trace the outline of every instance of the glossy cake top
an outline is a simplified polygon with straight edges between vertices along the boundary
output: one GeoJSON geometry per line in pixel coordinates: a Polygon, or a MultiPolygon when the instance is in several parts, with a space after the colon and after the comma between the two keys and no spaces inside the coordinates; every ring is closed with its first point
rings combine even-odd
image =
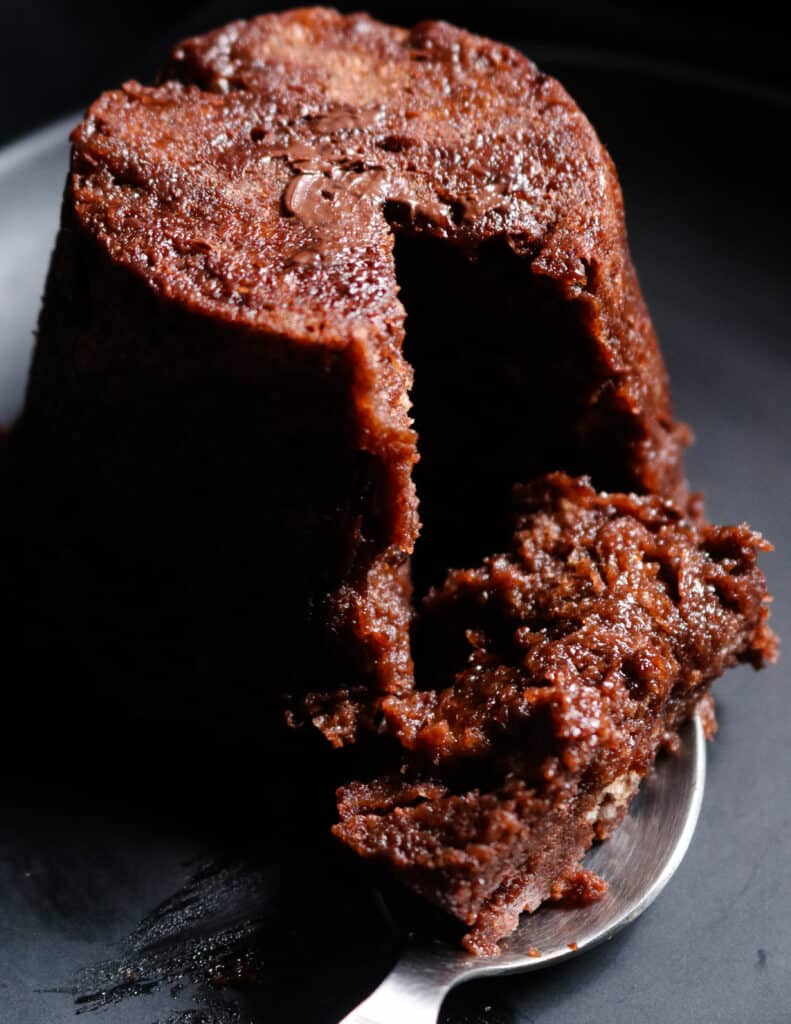
{"type": "Polygon", "coordinates": [[[141,274],[159,291],[206,312],[303,337],[343,343],[352,329],[388,333],[403,323],[393,264],[391,227],[435,235],[467,248],[498,236],[531,261],[532,271],[558,280],[572,295],[585,292],[605,298],[621,294],[624,258],[621,197],[613,167],[590,125],[563,88],[513,49],[436,21],[405,30],[384,25],[363,14],[346,16],[317,7],[237,23],[178,46],[155,88],[132,83],[100,97],[74,135],[72,192],[78,218],[116,260],[141,274]]]}

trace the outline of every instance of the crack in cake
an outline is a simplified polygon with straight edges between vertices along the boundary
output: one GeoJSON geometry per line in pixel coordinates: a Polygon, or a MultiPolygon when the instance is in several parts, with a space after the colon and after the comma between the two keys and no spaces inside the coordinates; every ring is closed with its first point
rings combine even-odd
{"type": "Polygon", "coordinates": [[[257,715],[284,698],[293,722],[310,721],[333,746],[359,749],[360,773],[339,791],[339,838],[466,923],[468,949],[491,954],[522,912],[553,896],[594,897],[601,887],[576,871],[586,847],[615,828],[639,782],[697,706],[711,718],[708,685],[729,664],[772,659],[765,582],[754,561],[766,544],[746,527],[709,527],[687,489],[681,456],[690,434],[672,415],[666,372],[627,248],[621,193],[611,159],[564,88],[511,48],[435,21],[404,30],[320,7],[240,21],[176,46],[154,87],[131,82],[98,98],[77,130],[19,439],[22,488],[38,542],[26,569],[45,586],[64,648],[86,660],[72,614],[94,623],[87,659],[98,675],[123,652],[120,673],[212,709],[226,699],[257,715]]]}

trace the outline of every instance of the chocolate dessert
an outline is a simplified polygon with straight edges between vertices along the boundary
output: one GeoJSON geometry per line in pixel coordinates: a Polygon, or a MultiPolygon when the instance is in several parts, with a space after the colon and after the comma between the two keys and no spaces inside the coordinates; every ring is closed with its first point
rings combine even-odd
{"type": "Polygon", "coordinates": [[[466,922],[469,948],[490,953],[522,911],[569,887],[583,850],[615,825],[636,785],[727,664],[771,658],[763,578],[754,562],[762,541],[746,528],[710,528],[687,492],[681,457],[689,432],[672,417],[666,372],[628,253],[621,195],[613,164],[587,120],[560,85],[511,48],[434,21],[407,30],[319,7],[240,21],[176,47],[154,87],[131,82],[98,98],[72,136],[73,151],[19,439],[22,489],[37,542],[25,571],[46,593],[50,633],[100,686],[109,667],[129,691],[150,690],[220,713],[227,704],[254,718],[285,704],[291,722],[310,722],[335,746],[360,748],[359,779],[340,790],[338,835],[359,853],[385,862],[413,888],[466,922]],[[512,490],[517,483],[518,523],[512,534],[512,490]]]}

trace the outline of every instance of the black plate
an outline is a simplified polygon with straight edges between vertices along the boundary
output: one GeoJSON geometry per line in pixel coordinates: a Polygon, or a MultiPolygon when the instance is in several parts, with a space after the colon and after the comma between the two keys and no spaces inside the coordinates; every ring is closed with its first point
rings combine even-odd
{"type": "MultiPolygon", "coordinates": [[[[149,724],[120,759],[113,743],[113,722],[101,731],[48,722],[43,694],[39,714],[24,721],[5,715],[0,842],[0,1020],[5,1024],[56,1024],[100,1006],[102,1024],[235,1020],[332,1024],[380,971],[389,947],[365,886],[359,881],[351,898],[324,861],[330,848],[284,856],[262,835],[255,877],[235,867],[234,843],[253,834],[262,797],[243,793],[218,801],[210,783],[213,762],[235,748],[234,736],[210,742],[179,736],[176,775],[158,776],[156,752],[173,737],[152,707],[149,724]],[[212,957],[205,941],[224,929],[225,952],[239,953],[255,930],[259,961],[228,959],[224,969],[252,988],[184,987],[157,958],[178,928],[199,937],[177,963],[198,976],[212,957]],[[135,925],[195,874],[197,858],[220,849],[231,857],[224,871],[207,873],[129,940],[135,925]],[[303,864],[319,861],[307,885],[295,886],[303,864]],[[189,925],[196,906],[208,914],[208,923],[189,925]],[[139,974],[119,974],[118,961],[137,964],[139,974]],[[275,929],[288,917],[291,934],[275,940],[275,929]],[[160,938],[141,965],[141,944],[160,938]],[[344,924],[340,937],[329,926],[334,913],[344,924]]],[[[790,479],[791,373],[787,263],[788,179],[783,149],[790,109],[782,100],[706,80],[552,54],[542,63],[560,77],[591,118],[616,160],[624,187],[632,249],[671,371],[677,410],[698,435],[687,461],[692,482],[706,492],[710,515],[719,522],[746,519],[778,545],[764,563],[776,598],[773,621],[781,635],[788,632],[791,565],[790,479]]],[[[701,822],[686,860],[666,891],[643,918],[602,948],[547,972],[469,985],[447,1000],[444,1024],[608,1022],[787,1022],[791,1013],[791,786],[790,699],[782,667],[756,676],[748,669],[734,670],[718,688],[720,732],[713,743],[701,822]]],[[[55,229],[67,151],[65,122],[0,153],[0,419],[10,419],[20,404],[43,277],[55,229]]]]}

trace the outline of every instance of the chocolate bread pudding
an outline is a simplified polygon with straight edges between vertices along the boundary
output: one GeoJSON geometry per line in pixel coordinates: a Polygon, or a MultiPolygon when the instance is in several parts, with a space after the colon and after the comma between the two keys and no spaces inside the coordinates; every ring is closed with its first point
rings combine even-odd
{"type": "Polygon", "coordinates": [[[131,82],[98,98],[77,130],[18,443],[29,518],[39,540],[26,569],[46,593],[53,633],[96,681],[107,673],[216,711],[225,702],[262,717],[283,704],[292,723],[312,723],[333,746],[359,749],[358,775],[340,790],[338,837],[465,922],[469,949],[491,953],[520,913],[571,887],[584,849],[616,825],[640,779],[696,706],[709,710],[708,685],[730,663],[771,659],[765,585],[754,559],[765,543],[747,528],[709,527],[687,492],[681,455],[689,432],[672,417],[666,372],[628,252],[621,195],[613,163],[584,116],[560,85],[511,48],[437,21],[402,29],[320,7],[240,21],[176,47],[153,87],[131,82]]]}

